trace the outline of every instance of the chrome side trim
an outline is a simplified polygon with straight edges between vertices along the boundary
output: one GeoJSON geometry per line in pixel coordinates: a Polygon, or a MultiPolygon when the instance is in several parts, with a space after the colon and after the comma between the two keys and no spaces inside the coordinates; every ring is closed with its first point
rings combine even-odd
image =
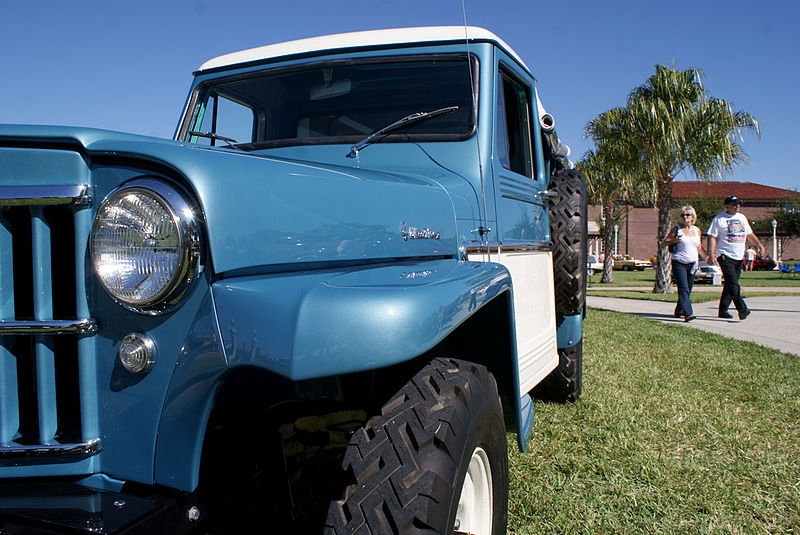
{"type": "Polygon", "coordinates": [[[469,254],[496,254],[512,252],[547,252],[552,250],[552,242],[520,242],[510,241],[502,242],[492,241],[487,243],[478,241],[466,241],[460,246],[459,250],[461,259],[466,261],[469,254]]]}
{"type": "Polygon", "coordinates": [[[0,447],[0,461],[9,460],[34,459],[44,457],[76,457],[81,458],[96,455],[102,451],[102,444],[100,438],[96,438],[83,443],[62,444],[50,445],[16,446],[10,447],[0,447]]]}
{"type": "Polygon", "coordinates": [[[466,241],[459,247],[460,259],[465,261],[468,259],[468,255],[473,254],[495,254],[499,253],[499,242],[489,242],[489,243],[477,241],[466,241]]]}
{"type": "Polygon", "coordinates": [[[82,319],[80,320],[53,320],[31,321],[0,321],[0,335],[35,335],[40,334],[51,335],[72,334],[83,335],[97,333],[97,324],[95,320],[91,319],[82,319]]]}
{"type": "Polygon", "coordinates": [[[16,186],[0,186],[0,206],[40,206],[63,205],[89,205],[92,201],[90,185],[83,184],[79,185],[38,185],[16,186]]]}
{"type": "Polygon", "coordinates": [[[526,242],[506,241],[504,242],[500,242],[500,252],[522,252],[529,251],[544,252],[552,250],[552,242],[526,242]]]}

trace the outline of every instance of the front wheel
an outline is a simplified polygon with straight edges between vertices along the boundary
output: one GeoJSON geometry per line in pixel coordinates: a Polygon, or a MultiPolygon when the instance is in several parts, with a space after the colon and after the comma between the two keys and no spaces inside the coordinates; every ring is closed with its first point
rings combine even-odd
{"type": "Polygon", "coordinates": [[[451,359],[435,359],[412,378],[382,408],[381,413],[355,432],[349,443],[343,464],[351,480],[344,490],[342,498],[330,503],[325,534],[382,533],[419,534],[426,533],[490,535],[502,535],[506,532],[508,481],[507,454],[503,414],[494,378],[485,367],[468,362],[451,359]]]}

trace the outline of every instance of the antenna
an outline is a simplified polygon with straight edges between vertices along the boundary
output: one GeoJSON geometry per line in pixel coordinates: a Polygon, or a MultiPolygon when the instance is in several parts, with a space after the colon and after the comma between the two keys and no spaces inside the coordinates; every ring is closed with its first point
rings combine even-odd
{"type": "MultiPolygon", "coordinates": [[[[488,226],[488,218],[485,185],[480,144],[480,136],[476,133],[477,159],[478,157],[479,172],[483,209],[483,224],[478,229],[481,238],[486,237],[485,243],[486,247],[487,261],[490,261],[490,250],[488,236],[491,230],[488,226]]],[[[467,63],[470,79],[470,87],[473,104],[473,111],[477,125],[478,113],[478,107],[477,96],[475,92],[475,83],[473,77],[471,56],[470,52],[469,37],[465,4],[465,0],[461,0],[465,39],[467,55],[467,63]]]]}

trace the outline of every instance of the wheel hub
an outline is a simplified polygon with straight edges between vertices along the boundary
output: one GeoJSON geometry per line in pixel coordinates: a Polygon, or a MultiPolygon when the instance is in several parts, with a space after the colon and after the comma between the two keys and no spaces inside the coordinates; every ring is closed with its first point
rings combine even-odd
{"type": "Polygon", "coordinates": [[[488,455],[482,447],[478,446],[473,451],[461,490],[454,525],[454,532],[476,535],[492,535],[493,508],[492,475],[488,455]]]}

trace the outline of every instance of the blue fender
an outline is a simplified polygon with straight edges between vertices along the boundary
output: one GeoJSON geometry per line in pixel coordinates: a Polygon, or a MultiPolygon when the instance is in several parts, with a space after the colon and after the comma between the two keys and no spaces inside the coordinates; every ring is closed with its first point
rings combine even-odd
{"type": "Polygon", "coordinates": [[[197,487],[202,449],[207,424],[221,379],[227,367],[222,348],[211,292],[207,292],[195,316],[189,325],[170,381],[158,426],[153,472],[153,481],[158,484],[189,491],[197,487]]]}
{"type": "Polygon", "coordinates": [[[583,313],[570,316],[557,316],[557,346],[560,348],[566,348],[574,346],[581,340],[583,327],[582,328],[583,313]]]}
{"type": "Polygon", "coordinates": [[[334,271],[278,274],[218,281],[212,288],[219,318],[221,336],[229,365],[253,363],[292,380],[303,380],[385,367],[416,357],[434,346],[478,309],[511,286],[510,275],[504,267],[496,264],[461,262],[454,260],[437,260],[428,262],[334,271]]]}
{"type": "Polygon", "coordinates": [[[228,370],[242,366],[258,367],[292,380],[312,379],[390,366],[416,357],[433,347],[474,313],[498,295],[511,289],[510,273],[500,264],[462,262],[450,259],[335,270],[250,276],[217,281],[213,286],[208,308],[198,314],[187,335],[183,351],[171,383],[160,424],[154,474],[156,483],[189,491],[197,487],[204,434],[216,394],[228,370]]]}

